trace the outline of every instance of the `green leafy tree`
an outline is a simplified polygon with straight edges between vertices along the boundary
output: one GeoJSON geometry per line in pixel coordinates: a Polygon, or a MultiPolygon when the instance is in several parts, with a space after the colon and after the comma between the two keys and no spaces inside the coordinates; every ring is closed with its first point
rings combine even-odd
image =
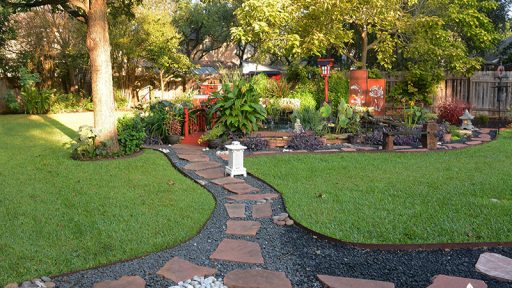
{"type": "Polygon", "coordinates": [[[0,10],[10,13],[22,12],[37,7],[49,5],[54,9],[64,11],[86,24],[87,28],[86,39],[86,45],[88,50],[91,68],[92,88],[92,94],[94,105],[94,123],[99,132],[98,137],[95,139],[96,143],[106,142],[111,143],[109,149],[113,152],[119,150],[116,127],[115,106],[113,92],[112,69],[110,53],[111,47],[110,47],[108,23],[108,13],[118,14],[129,13],[132,7],[138,0],[109,1],[107,6],[107,0],[5,0],[0,3],[0,10]]]}

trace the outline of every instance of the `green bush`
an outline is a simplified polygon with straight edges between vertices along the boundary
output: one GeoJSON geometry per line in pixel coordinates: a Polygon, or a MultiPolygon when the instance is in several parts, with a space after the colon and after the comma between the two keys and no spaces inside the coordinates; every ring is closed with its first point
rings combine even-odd
{"type": "Polygon", "coordinates": [[[55,92],[55,90],[51,89],[44,89],[38,90],[34,85],[30,85],[22,87],[20,95],[24,110],[25,113],[32,114],[45,114],[50,111],[52,99],[55,92]]]}
{"type": "Polygon", "coordinates": [[[102,142],[98,147],[95,143],[96,139],[98,135],[97,131],[93,127],[86,125],[79,127],[78,136],[74,142],[71,146],[72,154],[72,159],[78,160],[91,159],[97,157],[104,157],[108,155],[108,143],[102,142]]]}
{"type": "Polygon", "coordinates": [[[57,93],[54,97],[53,102],[51,106],[50,113],[74,112],[87,111],[92,111],[94,107],[91,99],[87,98],[83,98],[79,95],[70,93],[66,94],[67,93],[57,93]]]}
{"type": "Polygon", "coordinates": [[[232,132],[240,132],[247,134],[257,130],[262,121],[266,118],[266,110],[259,102],[258,95],[255,93],[254,86],[250,83],[244,80],[239,80],[231,85],[227,84],[223,84],[222,94],[218,92],[214,93],[214,95],[218,100],[209,112],[210,114],[217,113],[218,123],[224,126],[228,130],[232,132]]]}
{"type": "Polygon", "coordinates": [[[21,111],[21,107],[20,103],[17,98],[13,90],[8,90],[4,98],[4,100],[8,110],[8,112],[13,113],[20,113],[21,111]]]}
{"type": "Polygon", "coordinates": [[[309,108],[315,110],[317,105],[314,94],[308,86],[304,85],[299,85],[291,92],[289,97],[292,98],[299,99],[301,102],[301,109],[309,108]]]}
{"type": "Polygon", "coordinates": [[[315,131],[314,132],[319,135],[325,134],[324,133],[325,124],[319,111],[318,111],[313,108],[309,107],[305,107],[305,108],[294,112],[292,116],[292,121],[295,122],[298,118],[302,126],[305,130],[315,131]]]}
{"type": "Polygon", "coordinates": [[[118,137],[118,141],[120,146],[120,150],[122,154],[127,155],[131,154],[140,150],[146,136],[144,127],[142,121],[141,117],[137,114],[138,115],[130,116],[126,115],[123,117],[118,119],[117,124],[118,137]]]}
{"type": "Polygon", "coordinates": [[[125,109],[128,107],[128,100],[121,92],[121,91],[116,89],[114,92],[115,102],[116,109],[120,110],[125,109]]]}

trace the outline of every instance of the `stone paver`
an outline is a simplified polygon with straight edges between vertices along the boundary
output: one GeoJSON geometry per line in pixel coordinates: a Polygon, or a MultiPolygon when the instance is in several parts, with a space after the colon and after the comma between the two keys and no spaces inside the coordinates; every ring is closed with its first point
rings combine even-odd
{"type": "Polygon", "coordinates": [[[452,144],[447,144],[443,145],[451,149],[457,149],[467,147],[467,145],[460,143],[454,143],[452,144]]]}
{"type": "MultiPolygon", "coordinates": [[[[395,283],[387,282],[371,280],[351,278],[331,276],[327,275],[317,275],[318,279],[324,284],[326,288],[395,288],[395,283]]],[[[444,287],[447,288],[453,288],[451,287],[444,287]]]]}
{"type": "Polygon", "coordinates": [[[365,151],[372,151],[377,150],[377,149],[373,147],[361,146],[356,148],[358,149],[356,150],[365,151]]]}
{"type": "Polygon", "coordinates": [[[491,136],[489,134],[485,133],[481,133],[479,136],[479,138],[486,139],[491,139],[491,136]]]}
{"type": "Polygon", "coordinates": [[[227,224],[226,234],[229,234],[243,236],[256,236],[256,235],[259,230],[261,226],[261,223],[256,221],[243,221],[229,220],[228,219],[227,224]]]}
{"type": "Polygon", "coordinates": [[[235,183],[233,184],[229,184],[223,185],[224,188],[230,192],[240,195],[243,194],[247,194],[261,191],[259,189],[252,186],[246,183],[235,183]]]}
{"type": "Polygon", "coordinates": [[[224,280],[224,284],[230,288],[292,288],[291,283],[283,272],[277,272],[266,270],[235,270],[230,272],[225,276],[224,280]]]}
{"type": "Polygon", "coordinates": [[[266,203],[262,204],[252,205],[252,217],[255,218],[268,218],[272,217],[272,208],[271,203],[266,203]]]}
{"type": "Polygon", "coordinates": [[[414,148],[410,149],[406,149],[396,150],[396,152],[425,152],[429,151],[428,149],[424,148],[414,148]]]}
{"type": "Polygon", "coordinates": [[[469,141],[464,144],[471,145],[478,145],[483,143],[480,141],[469,141]]]}
{"type": "Polygon", "coordinates": [[[210,160],[208,156],[207,155],[195,154],[177,154],[180,159],[186,160],[190,162],[206,162],[210,160]]]}
{"type": "Polygon", "coordinates": [[[395,150],[406,149],[411,149],[414,147],[410,146],[395,146],[393,147],[395,150]]]}
{"type": "Polygon", "coordinates": [[[211,168],[213,169],[208,169],[204,170],[196,171],[195,172],[197,175],[206,179],[216,179],[221,178],[225,176],[225,173],[224,168],[211,168]]]}
{"type": "Polygon", "coordinates": [[[171,280],[177,283],[186,280],[190,279],[195,276],[204,276],[216,274],[217,270],[212,268],[199,266],[188,261],[182,259],[178,257],[174,257],[163,266],[156,274],[170,280],[171,280]]]}
{"type": "Polygon", "coordinates": [[[226,198],[229,200],[240,201],[244,201],[246,200],[251,201],[255,201],[267,199],[275,199],[279,198],[279,194],[273,193],[267,193],[263,194],[255,194],[235,195],[231,195],[226,198]]]}
{"type": "Polygon", "coordinates": [[[97,283],[93,285],[93,288],[144,288],[146,283],[141,277],[137,276],[124,276],[117,280],[109,280],[97,283]]]}
{"type": "Polygon", "coordinates": [[[223,186],[224,185],[239,183],[243,183],[246,182],[242,179],[237,178],[233,177],[222,177],[224,178],[215,179],[211,181],[213,183],[217,185],[223,186]]]}
{"type": "Polygon", "coordinates": [[[494,129],[491,128],[481,128],[480,127],[479,132],[483,134],[486,134],[491,133],[489,132],[494,129]]]}
{"type": "Polygon", "coordinates": [[[480,280],[457,277],[442,275],[438,275],[433,278],[433,283],[426,288],[467,288],[470,283],[472,285],[468,287],[479,288],[486,288],[488,287],[486,283],[480,280]]]}
{"type": "MultiPolygon", "coordinates": [[[[210,257],[211,259],[244,263],[253,264],[263,264],[264,260],[261,253],[261,249],[258,243],[243,240],[223,239],[215,251],[210,257]]],[[[226,285],[230,288],[232,286],[226,285]]]]}
{"type": "Polygon", "coordinates": [[[475,266],[476,270],[493,278],[504,281],[512,281],[512,259],[495,253],[484,253],[480,255],[480,256],[475,266]]]}
{"type": "Polygon", "coordinates": [[[189,163],[182,168],[193,171],[197,171],[209,169],[219,167],[221,166],[221,164],[217,162],[211,161],[207,161],[209,162],[199,162],[189,163]]]}
{"type": "Polygon", "coordinates": [[[340,150],[344,152],[355,152],[358,150],[354,148],[341,148],[340,150]]]}
{"type": "Polygon", "coordinates": [[[193,155],[197,156],[201,155],[205,156],[207,155],[204,155],[203,151],[199,150],[180,149],[173,149],[176,153],[179,156],[177,157],[188,155],[193,155]]]}
{"type": "Polygon", "coordinates": [[[478,137],[476,138],[471,138],[472,141],[477,141],[486,142],[490,142],[491,140],[491,138],[486,138],[478,137]]]}
{"type": "Polygon", "coordinates": [[[245,204],[231,204],[227,203],[229,204],[224,204],[228,214],[230,218],[245,218],[245,204]]]}

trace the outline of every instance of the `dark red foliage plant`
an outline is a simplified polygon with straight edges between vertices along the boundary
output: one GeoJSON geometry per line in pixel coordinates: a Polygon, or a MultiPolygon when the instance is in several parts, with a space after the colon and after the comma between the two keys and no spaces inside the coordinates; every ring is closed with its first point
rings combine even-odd
{"type": "Polygon", "coordinates": [[[461,124],[461,120],[458,118],[464,114],[465,109],[470,109],[470,107],[467,103],[460,101],[451,101],[449,102],[443,102],[437,105],[437,112],[439,120],[443,120],[448,122],[454,125],[457,125],[461,124]]]}

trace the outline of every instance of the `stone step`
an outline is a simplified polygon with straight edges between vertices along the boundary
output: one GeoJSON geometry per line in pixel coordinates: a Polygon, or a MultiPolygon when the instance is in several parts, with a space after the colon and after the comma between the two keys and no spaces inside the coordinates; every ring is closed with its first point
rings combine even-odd
{"type": "Polygon", "coordinates": [[[195,276],[205,276],[214,275],[218,270],[208,267],[199,266],[190,262],[185,260],[178,257],[174,257],[163,266],[157,273],[157,275],[173,281],[177,283],[183,281],[193,278],[195,276]]]}
{"type": "Polygon", "coordinates": [[[272,208],[271,203],[264,203],[262,204],[257,204],[252,206],[252,217],[255,218],[268,218],[272,217],[272,208]]]}
{"type": "Polygon", "coordinates": [[[237,178],[233,177],[222,177],[224,178],[215,179],[211,181],[213,183],[217,185],[222,186],[226,185],[233,184],[245,183],[246,182],[242,179],[237,178]]]}
{"type": "Polygon", "coordinates": [[[209,157],[207,155],[199,154],[177,154],[177,155],[180,159],[185,160],[191,162],[206,162],[210,161],[209,157]]]}
{"type": "Polygon", "coordinates": [[[499,254],[493,253],[484,253],[480,255],[475,267],[477,271],[496,279],[503,281],[512,281],[512,259],[499,254]]]}
{"type": "Polygon", "coordinates": [[[230,272],[225,276],[224,280],[224,284],[230,288],[292,288],[290,280],[286,277],[285,273],[266,270],[260,269],[262,270],[235,270],[230,272]]]}
{"type": "Polygon", "coordinates": [[[142,278],[138,276],[124,276],[117,280],[109,280],[100,282],[93,285],[93,288],[144,288],[146,284],[145,280],[142,278]]]}
{"type": "MultiPolygon", "coordinates": [[[[326,288],[395,288],[395,283],[387,282],[371,280],[352,278],[341,277],[325,275],[317,275],[318,279],[324,284],[326,288]]],[[[453,288],[451,287],[444,287],[447,288],[453,288]]]]}
{"type": "Polygon", "coordinates": [[[239,195],[252,193],[259,192],[260,190],[246,183],[235,183],[233,184],[229,184],[223,185],[224,188],[230,192],[234,193],[239,195]]]}
{"type": "Polygon", "coordinates": [[[225,176],[225,172],[224,168],[213,168],[209,169],[196,171],[195,172],[197,175],[206,179],[216,179],[221,178],[225,176]]]}
{"type": "Polygon", "coordinates": [[[433,279],[433,283],[426,288],[472,288],[486,288],[488,287],[486,283],[480,280],[464,278],[444,275],[436,275],[433,279]]]}
{"type": "Polygon", "coordinates": [[[264,194],[249,194],[237,195],[233,195],[227,196],[228,201],[229,200],[240,201],[246,201],[244,200],[251,201],[255,201],[267,199],[275,199],[279,198],[279,194],[273,193],[266,193],[264,194]]]}
{"type": "Polygon", "coordinates": [[[241,236],[256,236],[256,235],[259,230],[261,226],[261,223],[256,221],[245,221],[229,220],[228,219],[227,224],[226,234],[236,235],[241,236]]]}
{"type": "Polygon", "coordinates": [[[184,166],[183,168],[187,170],[195,171],[208,170],[206,169],[216,168],[221,166],[221,164],[213,161],[208,161],[206,162],[198,162],[190,163],[184,166]]]}
{"type": "Polygon", "coordinates": [[[228,203],[229,204],[224,204],[228,214],[230,218],[245,218],[245,204],[235,204],[237,203],[232,204],[228,203]]]}
{"type": "Polygon", "coordinates": [[[261,249],[258,243],[243,240],[223,239],[217,248],[214,252],[209,259],[243,263],[254,264],[263,264],[264,260],[262,256],[261,249]]]}

